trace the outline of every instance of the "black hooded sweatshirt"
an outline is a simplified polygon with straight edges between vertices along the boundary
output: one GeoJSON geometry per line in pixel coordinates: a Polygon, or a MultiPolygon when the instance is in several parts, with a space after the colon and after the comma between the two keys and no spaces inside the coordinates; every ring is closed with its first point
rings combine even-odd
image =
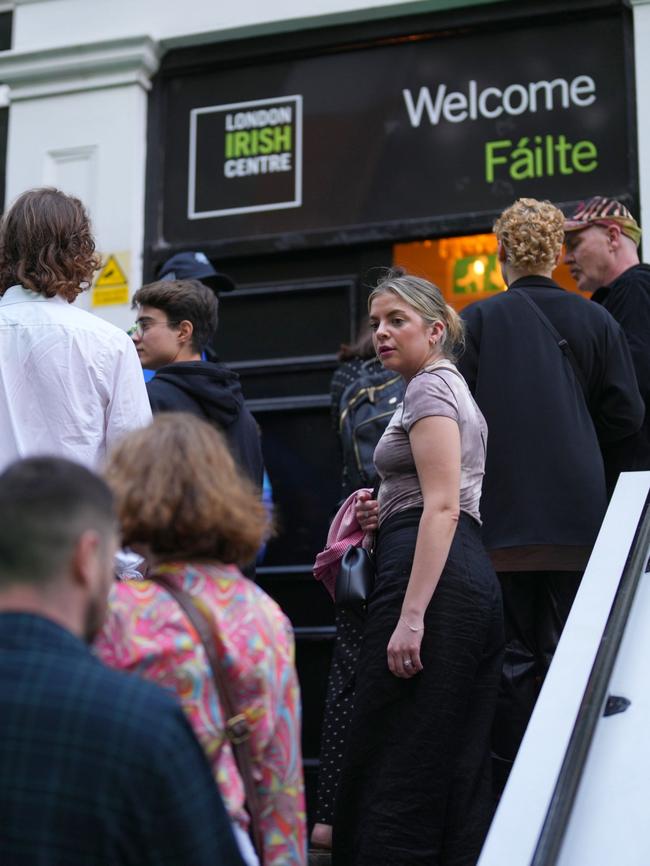
{"type": "Polygon", "coordinates": [[[148,394],[153,414],[168,411],[182,411],[189,412],[207,420],[224,433],[235,460],[257,486],[261,489],[263,474],[263,462],[258,425],[245,405],[238,375],[222,364],[205,361],[190,361],[171,364],[160,368],[147,384],[148,394]]]}

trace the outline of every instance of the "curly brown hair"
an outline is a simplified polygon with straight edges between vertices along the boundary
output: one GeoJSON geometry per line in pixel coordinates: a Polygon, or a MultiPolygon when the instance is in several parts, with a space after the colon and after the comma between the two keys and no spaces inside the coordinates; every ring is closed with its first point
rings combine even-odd
{"type": "Polygon", "coordinates": [[[94,272],[101,266],[101,259],[96,253],[88,216],[81,201],[54,188],[40,188],[27,191],[17,198],[0,222],[0,294],[12,285],[20,284],[27,289],[47,297],[62,296],[71,303],[92,279],[94,272]]]}
{"type": "Polygon", "coordinates": [[[198,559],[240,564],[250,562],[270,529],[270,521],[258,490],[238,470],[221,433],[205,421],[187,413],[162,413],[155,416],[151,426],[129,433],[110,453],[104,476],[115,496],[124,546],[147,545],[156,556],[187,560],[198,559]]]}
{"type": "Polygon", "coordinates": [[[503,212],[494,224],[493,230],[505,250],[507,263],[517,270],[530,274],[534,274],[541,269],[546,271],[554,268],[564,240],[564,214],[548,200],[540,201],[530,198],[521,198],[503,212]]]}

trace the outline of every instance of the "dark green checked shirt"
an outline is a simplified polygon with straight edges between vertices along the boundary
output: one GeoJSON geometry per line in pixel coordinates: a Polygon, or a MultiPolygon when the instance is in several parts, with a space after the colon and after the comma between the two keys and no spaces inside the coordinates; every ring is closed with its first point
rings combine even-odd
{"type": "Polygon", "coordinates": [[[201,749],[177,703],[156,686],[105,668],[79,639],[48,619],[22,613],[1,613],[0,618],[0,865],[5,866],[200,866],[243,866],[224,808],[201,749]]]}

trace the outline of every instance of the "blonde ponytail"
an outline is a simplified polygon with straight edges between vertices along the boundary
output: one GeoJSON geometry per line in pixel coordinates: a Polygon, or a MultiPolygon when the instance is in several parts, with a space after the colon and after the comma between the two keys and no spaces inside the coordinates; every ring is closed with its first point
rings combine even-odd
{"type": "Polygon", "coordinates": [[[463,352],[465,345],[465,326],[463,321],[454,308],[445,303],[445,335],[441,347],[445,356],[451,360],[455,360],[463,352]]]}
{"type": "Polygon", "coordinates": [[[368,311],[376,296],[390,292],[401,298],[405,302],[429,324],[439,321],[444,325],[444,335],[440,345],[443,356],[452,361],[462,352],[465,342],[463,321],[454,309],[446,303],[440,289],[430,281],[408,274],[403,268],[394,268],[387,271],[370,294],[368,300],[368,311]]]}

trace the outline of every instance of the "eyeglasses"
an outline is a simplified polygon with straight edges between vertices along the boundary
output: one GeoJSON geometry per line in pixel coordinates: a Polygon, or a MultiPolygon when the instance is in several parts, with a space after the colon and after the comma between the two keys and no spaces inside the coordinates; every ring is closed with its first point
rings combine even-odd
{"type": "Polygon", "coordinates": [[[178,325],[178,322],[172,322],[152,320],[142,320],[135,323],[127,332],[128,336],[132,337],[137,335],[141,339],[149,329],[157,325],[165,325],[169,327],[174,327],[178,325]]]}

